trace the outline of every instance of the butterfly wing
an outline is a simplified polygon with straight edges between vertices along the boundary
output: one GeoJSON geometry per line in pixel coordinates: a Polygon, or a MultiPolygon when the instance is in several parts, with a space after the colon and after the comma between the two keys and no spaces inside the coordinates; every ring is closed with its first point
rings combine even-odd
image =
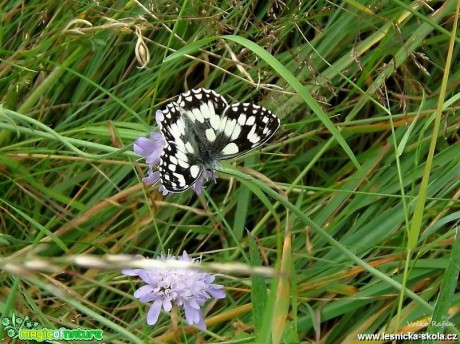
{"type": "Polygon", "coordinates": [[[203,172],[203,166],[197,163],[195,156],[179,148],[175,142],[169,142],[164,148],[160,158],[160,162],[157,170],[160,172],[160,182],[165,189],[170,192],[181,192],[185,191],[191,187],[201,175],[203,172]]]}
{"type": "Polygon", "coordinates": [[[225,111],[221,125],[223,131],[220,135],[227,138],[227,140],[222,139],[221,142],[225,143],[221,148],[218,159],[230,159],[244,154],[260,146],[266,142],[272,137],[279,127],[280,123],[279,118],[269,110],[263,107],[249,103],[236,103],[229,106],[225,111]]]}
{"type": "Polygon", "coordinates": [[[168,143],[161,155],[159,169],[161,182],[164,188],[171,192],[181,192],[187,190],[196,182],[203,172],[205,165],[213,160],[214,156],[211,148],[213,144],[209,139],[216,139],[212,135],[220,127],[223,114],[228,105],[225,99],[214,91],[201,88],[182,93],[175,102],[169,104],[161,112],[159,123],[160,130],[168,143]]]}
{"type": "Polygon", "coordinates": [[[218,130],[221,124],[223,114],[228,105],[225,99],[214,91],[201,88],[182,93],[176,102],[168,104],[162,112],[162,117],[159,121],[161,131],[167,141],[174,141],[180,146],[187,143],[194,144],[200,133],[206,135],[208,129],[218,130]]]}
{"type": "Polygon", "coordinates": [[[175,102],[173,102],[166,105],[165,109],[159,111],[160,113],[160,117],[157,116],[157,121],[159,125],[159,128],[164,137],[167,142],[175,140],[175,134],[177,133],[181,135],[185,134],[185,124],[182,119],[179,107],[175,102]]]}

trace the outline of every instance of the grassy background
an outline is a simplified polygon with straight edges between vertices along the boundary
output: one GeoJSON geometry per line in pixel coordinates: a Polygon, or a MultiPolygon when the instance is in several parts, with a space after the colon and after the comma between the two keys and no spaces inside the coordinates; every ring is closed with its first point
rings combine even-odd
{"type": "Polygon", "coordinates": [[[46,1],[1,1],[0,52],[0,239],[0,313],[29,316],[47,328],[103,328],[106,343],[140,343],[170,341],[247,343],[352,342],[358,333],[459,332],[460,295],[457,283],[460,260],[460,244],[456,233],[460,216],[459,71],[460,39],[455,31],[456,1],[309,1],[171,1],[153,2],[121,1],[56,2],[46,1]],[[141,184],[147,168],[131,150],[133,140],[152,131],[154,112],[189,88],[210,87],[232,101],[255,101],[280,116],[283,125],[269,145],[223,167],[217,182],[198,197],[191,192],[164,197],[155,188],[141,184]],[[206,306],[208,331],[199,333],[179,319],[179,327],[172,326],[170,315],[164,313],[153,328],[145,323],[146,306],[137,302],[131,294],[140,284],[122,275],[107,255],[140,254],[151,257],[168,250],[178,255],[184,249],[193,256],[203,255],[226,288],[228,298],[206,306]],[[252,273],[251,267],[270,267],[264,274],[252,273]],[[424,326],[433,319],[451,326],[424,326]],[[74,257],[92,254],[84,261],[74,257]]]}

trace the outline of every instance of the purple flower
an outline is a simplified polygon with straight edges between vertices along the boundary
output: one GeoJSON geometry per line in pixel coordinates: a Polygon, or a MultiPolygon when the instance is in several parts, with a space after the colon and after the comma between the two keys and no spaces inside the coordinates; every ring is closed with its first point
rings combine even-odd
{"type": "MultiPolygon", "coordinates": [[[[153,302],[147,314],[147,324],[154,325],[157,321],[162,308],[167,312],[171,311],[173,305],[184,308],[186,322],[190,325],[196,324],[202,330],[206,329],[203,316],[201,312],[201,308],[207,300],[212,298],[219,299],[226,297],[222,285],[213,284],[215,276],[208,273],[200,272],[194,269],[185,267],[181,267],[166,268],[138,269],[128,269],[122,270],[122,273],[129,276],[139,276],[146,284],[137,290],[133,295],[142,302],[147,303],[153,302]]],[[[184,250],[182,256],[176,257],[170,254],[158,256],[156,260],[166,262],[183,262],[194,264],[201,261],[202,259],[190,258],[184,250]]]]}
{"type": "MultiPolygon", "coordinates": [[[[134,145],[134,152],[144,157],[148,166],[148,172],[147,177],[143,178],[143,182],[150,184],[154,184],[160,181],[160,175],[158,171],[154,171],[153,167],[159,164],[161,155],[164,149],[168,144],[162,133],[151,132],[149,138],[141,137],[135,140],[134,145]]],[[[216,180],[216,174],[212,171],[205,169],[199,178],[194,183],[191,188],[195,191],[197,195],[201,194],[203,187],[205,181],[211,179],[216,180]]],[[[161,128],[161,120],[163,120],[163,113],[159,109],[156,113],[156,121],[159,128],[161,128]]],[[[164,195],[166,195],[170,192],[160,185],[159,191],[164,195]]]]}
{"type": "Polygon", "coordinates": [[[166,143],[165,139],[161,133],[150,132],[150,138],[141,137],[136,140],[134,144],[134,152],[145,157],[146,159],[146,163],[150,165],[154,165],[159,164],[160,160],[160,156],[166,143]]]}
{"type": "Polygon", "coordinates": [[[217,176],[213,171],[205,169],[204,170],[202,174],[196,181],[192,186],[191,188],[195,191],[197,195],[200,195],[202,191],[204,182],[210,179],[212,179],[215,183],[216,181],[217,176]]]}

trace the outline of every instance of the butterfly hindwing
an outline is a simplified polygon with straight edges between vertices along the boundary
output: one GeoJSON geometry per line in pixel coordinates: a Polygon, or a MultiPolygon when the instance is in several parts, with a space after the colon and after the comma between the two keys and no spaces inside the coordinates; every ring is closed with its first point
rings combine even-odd
{"type": "Polygon", "coordinates": [[[160,163],[158,167],[158,170],[160,174],[160,181],[165,189],[171,192],[181,192],[190,188],[201,175],[203,171],[203,167],[199,164],[197,164],[195,157],[191,154],[180,149],[174,142],[171,142],[165,146],[160,157],[160,163]]]}

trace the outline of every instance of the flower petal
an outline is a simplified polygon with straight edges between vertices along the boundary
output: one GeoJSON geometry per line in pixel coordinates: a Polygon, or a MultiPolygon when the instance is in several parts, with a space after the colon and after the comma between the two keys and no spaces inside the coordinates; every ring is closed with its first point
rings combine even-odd
{"type": "Polygon", "coordinates": [[[186,251],[184,249],[182,255],[180,258],[180,260],[185,261],[189,261],[191,260],[188,255],[186,251]]]}
{"type": "Polygon", "coordinates": [[[199,329],[203,331],[206,330],[206,323],[205,325],[203,314],[202,316],[201,312],[197,312],[199,313],[199,318],[197,322],[195,323],[199,329]]]}
{"type": "Polygon", "coordinates": [[[145,283],[150,285],[154,284],[155,280],[156,280],[155,277],[157,275],[150,270],[142,269],[140,273],[138,275],[145,283]]]}
{"type": "Polygon", "coordinates": [[[185,302],[183,306],[184,310],[186,319],[186,322],[190,325],[194,324],[194,320],[198,318],[196,314],[198,311],[191,307],[186,303],[185,302]]]}
{"type": "Polygon", "coordinates": [[[141,269],[123,269],[121,270],[122,274],[129,276],[138,276],[141,271],[141,269]]]}
{"type": "Polygon", "coordinates": [[[204,182],[210,179],[212,179],[215,183],[216,181],[216,174],[214,173],[210,170],[205,169],[201,175],[191,187],[193,191],[195,191],[197,195],[200,195],[203,189],[204,182]]]}
{"type": "Polygon", "coordinates": [[[163,144],[163,145],[166,144],[166,141],[162,133],[155,132],[151,132],[150,134],[150,138],[153,140],[157,141],[163,144]]]}
{"type": "Polygon", "coordinates": [[[200,177],[191,187],[194,192],[198,195],[200,195],[202,191],[203,187],[203,179],[200,177]]]}
{"type": "Polygon", "coordinates": [[[149,173],[148,176],[143,178],[142,180],[144,183],[153,184],[157,183],[159,181],[160,177],[159,172],[157,171],[154,172],[149,169],[149,173]]]}
{"type": "Polygon", "coordinates": [[[210,284],[208,287],[207,291],[213,298],[220,299],[225,298],[226,294],[224,290],[222,285],[210,284]]]}
{"type": "Polygon", "coordinates": [[[195,310],[197,309],[189,308],[185,303],[184,306],[184,310],[186,318],[186,322],[190,325],[194,325],[193,324],[197,325],[200,330],[204,330],[206,329],[206,325],[205,325],[203,316],[200,310],[195,310]]]}
{"type": "Polygon", "coordinates": [[[157,322],[160,312],[162,304],[161,301],[155,301],[150,308],[147,315],[147,324],[152,325],[153,325],[157,322]]]}
{"type": "Polygon", "coordinates": [[[137,139],[134,143],[134,150],[137,154],[141,155],[146,159],[146,163],[150,165],[154,165],[158,164],[160,160],[160,156],[163,151],[164,146],[166,143],[162,134],[158,133],[151,133],[150,138],[141,137],[137,139]]]}
{"type": "Polygon", "coordinates": [[[149,285],[146,285],[141,287],[134,292],[134,297],[138,298],[139,299],[146,296],[151,293],[155,292],[154,291],[153,287],[149,285]]]}
{"type": "Polygon", "coordinates": [[[163,195],[164,196],[168,195],[169,193],[168,189],[167,191],[162,185],[159,187],[159,190],[163,195]]]}
{"type": "Polygon", "coordinates": [[[144,137],[141,137],[135,140],[133,148],[134,152],[145,157],[147,157],[151,152],[155,148],[151,145],[156,143],[149,139],[144,137]]]}
{"type": "Polygon", "coordinates": [[[172,304],[170,300],[166,298],[163,301],[163,306],[164,310],[168,312],[171,311],[172,307],[172,304]]]}
{"type": "Polygon", "coordinates": [[[157,123],[157,125],[160,129],[162,128],[161,121],[165,120],[164,119],[164,115],[162,111],[161,110],[157,110],[155,114],[155,118],[157,123]]]}

